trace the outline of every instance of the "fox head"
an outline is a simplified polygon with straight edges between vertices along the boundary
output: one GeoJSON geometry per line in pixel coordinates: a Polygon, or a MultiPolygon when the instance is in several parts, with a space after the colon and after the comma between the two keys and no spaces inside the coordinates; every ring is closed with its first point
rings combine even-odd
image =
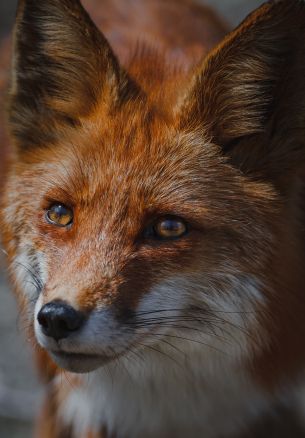
{"type": "Polygon", "coordinates": [[[22,0],[19,5],[15,33],[14,54],[9,107],[9,121],[13,150],[3,197],[2,218],[3,239],[13,280],[26,317],[29,321],[38,343],[60,367],[77,372],[91,371],[114,359],[122,360],[133,352],[157,351],[174,356],[183,353],[191,359],[195,354],[209,361],[226,355],[227,362],[244,363],[263,376],[277,375],[274,366],[286,371],[300,363],[299,341],[305,337],[305,326],[300,324],[305,308],[302,281],[302,201],[305,151],[304,136],[305,110],[305,3],[286,0],[267,3],[251,15],[189,74],[171,67],[157,54],[146,58],[144,51],[123,68],[105,38],[92,22],[78,0],[22,0]]]}

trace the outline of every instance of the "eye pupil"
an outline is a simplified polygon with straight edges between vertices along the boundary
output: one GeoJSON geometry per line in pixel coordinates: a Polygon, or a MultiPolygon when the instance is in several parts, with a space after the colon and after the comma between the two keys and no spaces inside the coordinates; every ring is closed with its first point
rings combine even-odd
{"type": "Polygon", "coordinates": [[[71,224],[73,220],[73,211],[69,208],[61,204],[55,204],[47,211],[47,215],[46,215],[48,222],[54,225],[65,227],[71,224]]]}

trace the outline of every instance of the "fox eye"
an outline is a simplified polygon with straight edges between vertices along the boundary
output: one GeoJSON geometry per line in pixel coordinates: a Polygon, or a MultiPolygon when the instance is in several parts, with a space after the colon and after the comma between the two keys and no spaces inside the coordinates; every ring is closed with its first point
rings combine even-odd
{"type": "Polygon", "coordinates": [[[73,213],[72,209],[69,208],[62,204],[54,204],[54,205],[50,207],[46,214],[47,221],[52,224],[61,227],[66,227],[72,223],[73,221],[73,213]]]}
{"type": "Polygon", "coordinates": [[[160,239],[174,239],[179,238],[185,235],[187,231],[187,226],[185,222],[181,219],[176,217],[166,217],[158,220],[153,226],[153,232],[154,236],[160,239]]]}

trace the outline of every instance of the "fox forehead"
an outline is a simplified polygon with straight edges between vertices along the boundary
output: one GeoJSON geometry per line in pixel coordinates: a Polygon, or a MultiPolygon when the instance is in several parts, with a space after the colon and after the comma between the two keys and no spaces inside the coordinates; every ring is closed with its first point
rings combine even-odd
{"type": "Polygon", "coordinates": [[[118,117],[112,118],[106,115],[94,120],[84,120],[79,127],[65,128],[55,144],[43,146],[27,153],[24,160],[25,165],[18,177],[21,182],[25,178],[33,184],[40,184],[39,193],[52,200],[77,204],[81,206],[111,203],[123,205],[130,204],[141,206],[141,201],[147,208],[166,209],[176,208],[183,202],[186,206],[202,196],[203,180],[207,186],[210,171],[214,173],[218,166],[220,172],[224,162],[215,146],[211,145],[198,133],[187,134],[179,131],[162,120],[158,120],[148,123],[140,116],[138,121],[123,120],[118,124],[118,117]]]}

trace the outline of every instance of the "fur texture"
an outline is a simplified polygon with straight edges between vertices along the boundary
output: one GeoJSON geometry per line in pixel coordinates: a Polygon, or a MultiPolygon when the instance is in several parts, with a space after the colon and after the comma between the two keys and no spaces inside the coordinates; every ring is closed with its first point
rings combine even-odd
{"type": "Polygon", "coordinates": [[[48,438],[73,437],[230,437],[250,430],[253,422],[277,405],[303,376],[305,349],[301,348],[305,335],[304,265],[305,63],[305,2],[296,0],[282,0],[265,3],[209,53],[224,36],[225,26],[212,12],[189,1],[127,1],[105,1],[96,8],[88,1],[88,8],[95,16],[95,25],[78,0],[20,0],[14,36],[13,63],[8,110],[11,150],[1,208],[1,229],[13,283],[37,353],[40,370],[49,383],[47,402],[38,427],[38,435],[48,438]],[[44,334],[37,317],[43,305],[60,299],[87,315],[83,328],[58,341],[44,334]],[[148,232],[160,218],[182,218],[188,232],[177,240],[161,240],[148,232]],[[45,219],[49,208],[58,202],[73,210],[73,225],[58,228],[45,219]],[[143,34],[146,28],[145,43],[135,46],[135,40],[143,34]],[[97,29],[100,24],[108,39],[97,29]]]}

